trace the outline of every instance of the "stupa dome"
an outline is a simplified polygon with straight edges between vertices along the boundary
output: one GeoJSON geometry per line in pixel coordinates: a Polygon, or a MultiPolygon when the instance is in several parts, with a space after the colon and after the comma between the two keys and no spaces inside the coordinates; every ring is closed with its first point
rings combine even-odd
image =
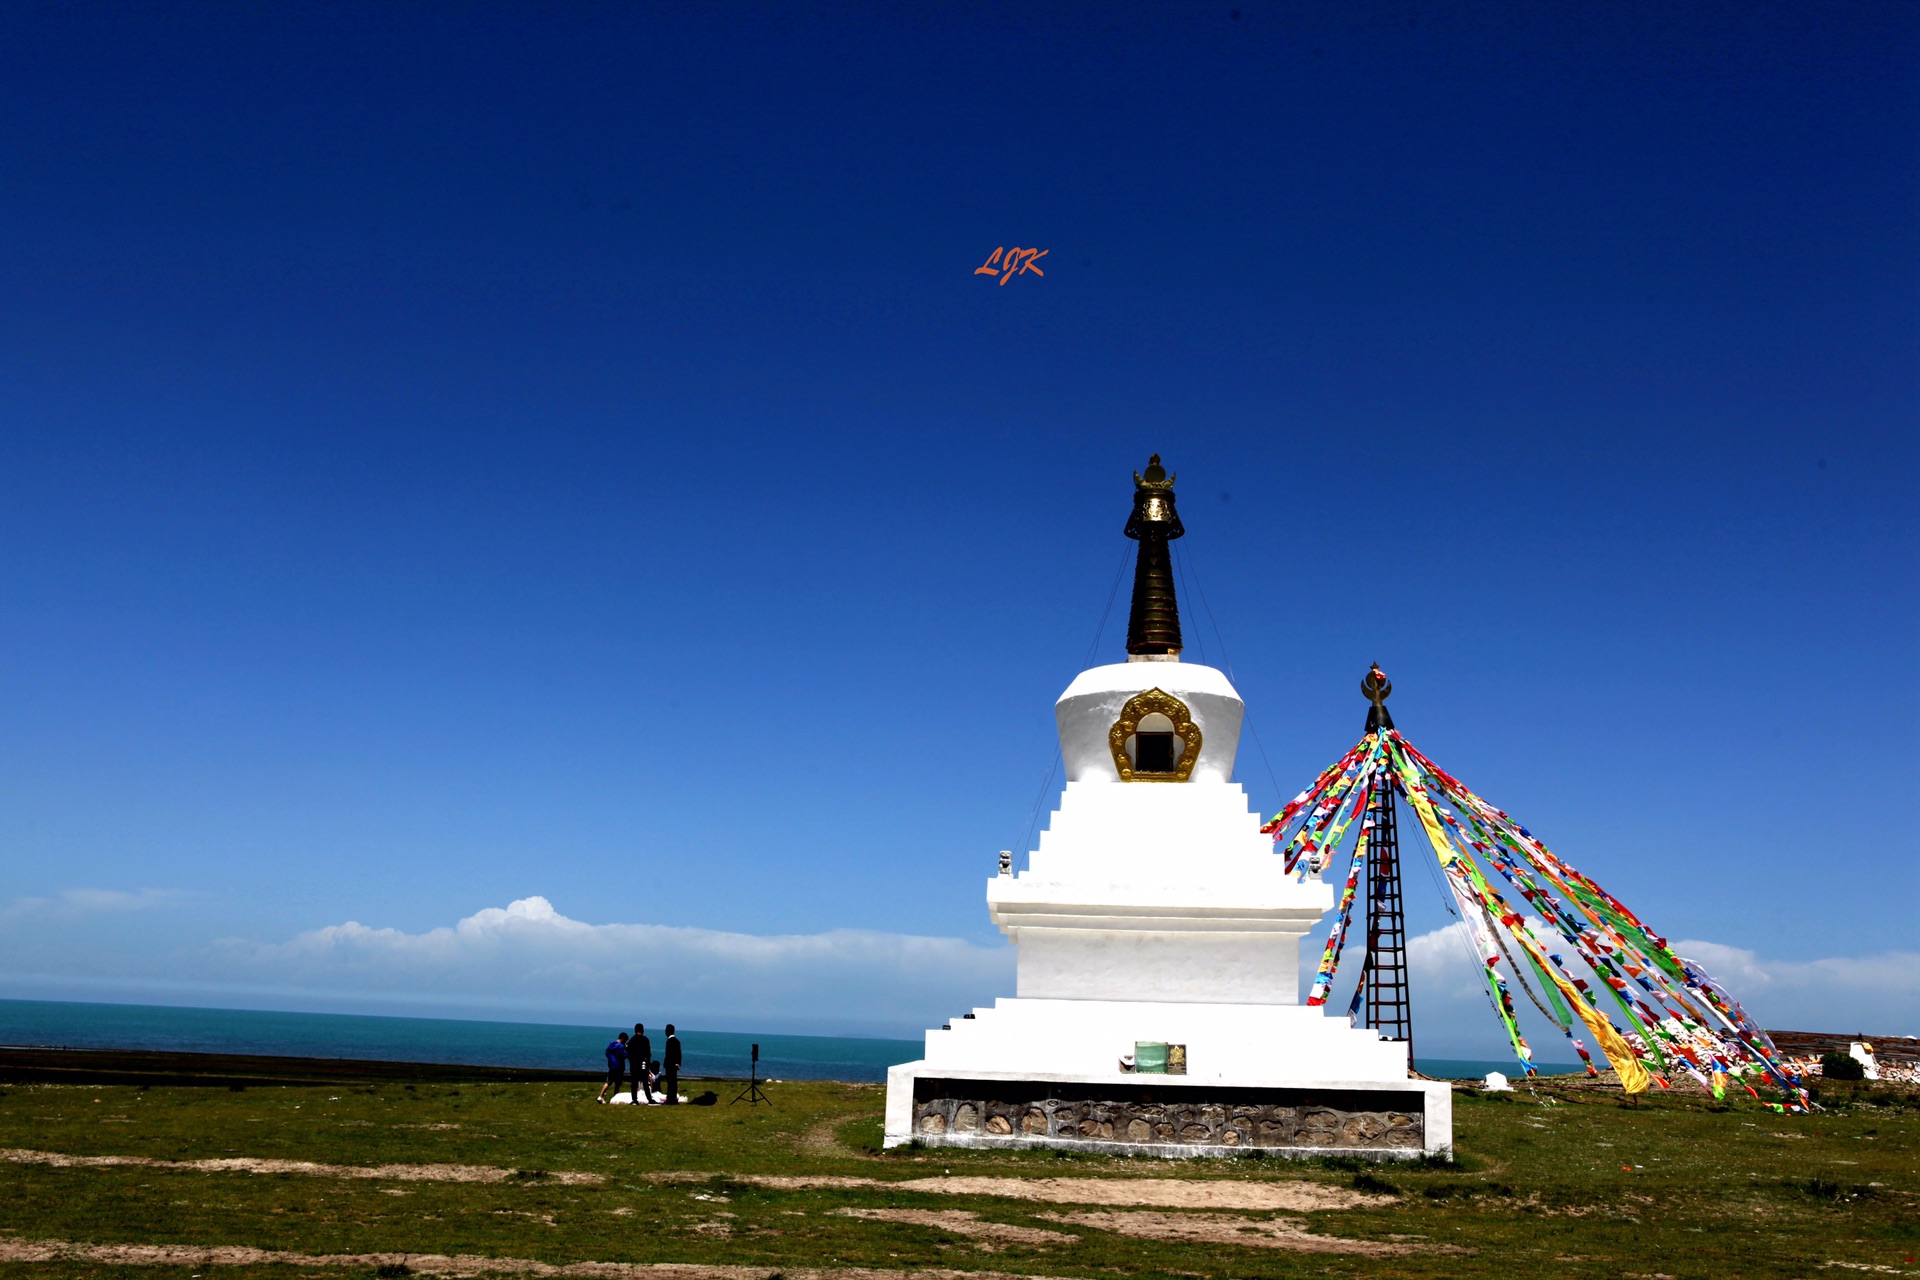
{"type": "MultiPolygon", "coordinates": [[[[1113,740],[1115,728],[1135,700],[1157,691],[1179,704],[1179,708],[1159,706],[1150,696],[1135,710],[1177,721],[1183,709],[1198,732],[1198,749],[1187,775],[1176,780],[1197,783],[1227,783],[1232,777],[1244,711],[1243,701],[1225,674],[1210,666],[1181,662],[1126,662],[1095,667],[1082,672],[1058,699],[1055,710],[1067,779],[1072,782],[1122,781],[1121,759],[1133,763],[1138,747],[1123,741],[1117,758],[1113,740]]],[[[1139,726],[1148,730],[1162,727],[1155,720],[1139,726]]],[[[1133,780],[1148,780],[1151,774],[1135,774],[1133,780]]],[[[1183,749],[1186,743],[1176,735],[1176,747],[1183,749]]],[[[1175,750],[1174,760],[1177,768],[1182,750],[1175,750]]]]}

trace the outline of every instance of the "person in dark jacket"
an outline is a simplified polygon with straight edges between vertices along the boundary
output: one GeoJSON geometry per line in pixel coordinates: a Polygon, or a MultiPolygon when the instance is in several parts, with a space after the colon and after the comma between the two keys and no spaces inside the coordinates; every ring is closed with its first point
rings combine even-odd
{"type": "Polygon", "coordinates": [[[650,1039],[645,1033],[644,1024],[636,1023],[628,1046],[630,1062],[630,1074],[632,1101],[638,1105],[642,1089],[645,1093],[650,1105],[654,1100],[650,1070],[652,1059],[652,1047],[650,1039]]]}
{"type": "Polygon", "coordinates": [[[667,1024],[664,1048],[664,1068],[662,1082],[665,1103],[678,1104],[678,1078],[682,1061],[682,1047],[673,1024],[667,1024]]]}
{"type": "Polygon", "coordinates": [[[628,1033],[622,1032],[606,1046],[605,1053],[608,1076],[596,1098],[596,1102],[605,1104],[609,1090],[617,1095],[622,1083],[628,1059],[628,1033]]]}

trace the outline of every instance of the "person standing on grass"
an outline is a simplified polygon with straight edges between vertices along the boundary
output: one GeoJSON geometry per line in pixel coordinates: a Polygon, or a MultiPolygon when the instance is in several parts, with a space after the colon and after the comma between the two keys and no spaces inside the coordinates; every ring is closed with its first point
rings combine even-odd
{"type": "Polygon", "coordinates": [[[641,1092],[644,1088],[649,1105],[654,1102],[652,1082],[649,1072],[652,1059],[652,1048],[650,1039],[645,1033],[644,1024],[636,1023],[628,1046],[632,1100],[635,1104],[639,1103],[641,1092]]]}
{"type": "Polygon", "coordinates": [[[682,1047],[673,1024],[667,1024],[665,1029],[663,1085],[664,1101],[669,1104],[678,1104],[678,1078],[682,1061],[682,1047]]]}
{"type": "Polygon", "coordinates": [[[606,1103],[609,1090],[617,1095],[622,1084],[628,1059],[628,1033],[622,1032],[606,1046],[605,1053],[608,1076],[596,1098],[596,1103],[606,1103]]]}

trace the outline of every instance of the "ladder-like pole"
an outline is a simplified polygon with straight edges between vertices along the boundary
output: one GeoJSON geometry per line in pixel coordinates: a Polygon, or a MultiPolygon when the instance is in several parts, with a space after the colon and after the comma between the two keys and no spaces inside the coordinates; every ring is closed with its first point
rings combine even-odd
{"type": "MultiPolygon", "coordinates": [[[[1407,1043],[1410,1071],[1413,1065],[1410,994],[1400,856],[1397,835],[1395,790],[1390,771],[1375,774],[1369,801],[1370,830],[1367,865],[1367,954],[1362,981],[1365,985],[1364,1020],[1386,1040],[1407,1043]]],[[[1394,726],[1384,704],[1392,686],[1376,664],[1362,681],[1362,690],[1371,701],[1366,732],[1390,732],[1394,726]]]]}

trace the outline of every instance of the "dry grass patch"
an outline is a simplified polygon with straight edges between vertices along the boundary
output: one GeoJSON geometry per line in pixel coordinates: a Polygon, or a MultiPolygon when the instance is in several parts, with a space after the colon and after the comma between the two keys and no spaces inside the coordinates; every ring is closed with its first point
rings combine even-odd
{"type": "MultiPolygon", "coordinates": [[[[1134,1237],[1185,1243],[1224,1244],[1277,1248],[1308,1252],[1377,1256],[1398,1255],[1429,1251],[1421,1246],[1321,1235],[1308,1232],[1304,1219],[1279,1217],[1255,1219],[1220,1213],[1169,1213],[1130,1211],[1039,1215],[1048,1220],[1134,1237]]],[[[1461,1252],[1449,1248],[1436,1251],[1461,1252]]]]}
{"type": "MultiPolygon", "coordinates": [[[[237,1246],[90,1244],[53,1240],[0,1240],[0,1263],[41,1263],[82,1262],[114,1266],[218,1267],[279,1264],[316,1268],[344,1268],[441,1276],[521,1275],[543,1277],[579,1277],[585,1280],[767,1280],[769,1267],[712,1264],[580,1262],[558,1265],[526,1258],[408,1253],[348,1254],[311,1254],[237,1246]]],[[[902,1271],[837,1267],[833,1268],[777,1268],[789,1280],[901,1280],[902,1271]]],[[[910,1274],[917,1280],[1051,1280],[1036,1276],[1011,1276],[1006,1273],[915,1268],[910,1274]]]]}
{"type": "Polygon", "coordinates": [[[988,1248],[1009,1243],[1040,1246],[1074,1242],[1079,1238],[1071,1234],[1035,1227],[1007,1224],[981,1220],[975,1213],[959,1210],[933,1210],[878,1208],[843,1208],[831,1211],[837,1216],[902,1223],[933,1228],[982,1240],[988,1248]]]}

